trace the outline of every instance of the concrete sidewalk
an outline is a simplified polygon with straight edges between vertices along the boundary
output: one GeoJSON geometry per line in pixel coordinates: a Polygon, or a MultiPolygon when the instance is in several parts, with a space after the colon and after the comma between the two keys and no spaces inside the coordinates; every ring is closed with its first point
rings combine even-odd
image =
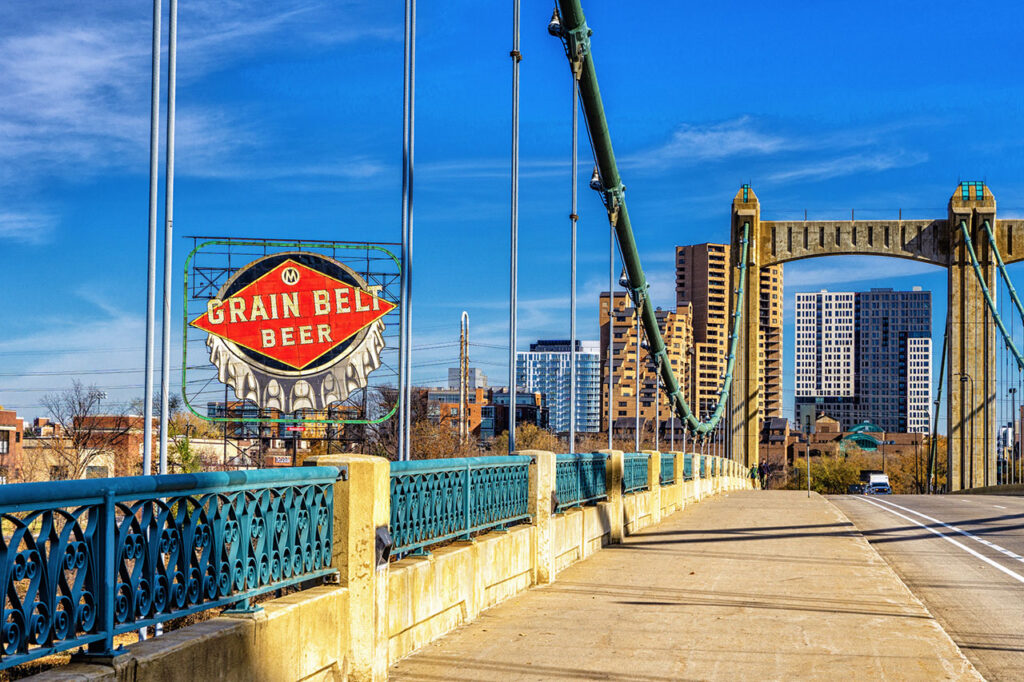
{"type": "Polygon", "coordinates": [[[612,680],[747,679],[879,679],[922,680],[981,679],[938,624],[842,514],[822,497],[795,491],[744,491],[721,496],[692,506],[560,573],[556,582],[527,592],[484,613],[481,617],[390,668],[391,680],[515,680],[589,679],[612,680]]]}

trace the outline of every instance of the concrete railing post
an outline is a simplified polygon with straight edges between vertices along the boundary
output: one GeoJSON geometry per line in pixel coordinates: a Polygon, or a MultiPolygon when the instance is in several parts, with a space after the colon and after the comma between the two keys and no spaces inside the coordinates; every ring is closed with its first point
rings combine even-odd
{"type": "Polygon", "coordinates": [[[651,524],[656,524],[660,522],[661,518],[661,491],[660,478],[661,458],[660,451],[648,450],[643,452],[648,455],[648,486],[650,498],[650,506],[651,524]]]}
{"type": "Polygon", "coordinates": [[[606,461],[606,477],[607,499],[610,506],[611,516],[609,538],[611,543],[621,543],[624,535],[624,526],[622,493],[624,466],[624,452],[619,450],[601,450],[600,453],[609,455],[606,461]]]}
{"type": "Polygon", "coordinates": [[[380,457],[352,454],[307,457],[304,464],[316,466],[348,466],[348,480],[336,483],[334,487],[334,518],[333,565],[339,572],[340,584],[348,589],[348,618],[350,638],[348,649],[351,657],[350,679],[362,681],[386,680],[388,664],[388,634],[387,620],[388,564],[385,560],[378,565],[376,548],[378,529],[388,530],[390,518],[390,461],[380,457]]]}
{"type": "Polygon", "coordinates": [[[532,564],[533,568],[533,580],[535,584],[547,584],[555,580],[555,550],[554,525],[551,518],[555,507],[556,477],[556,455],[552,452],[536,450],[526,450],[515,453],[533,457],[530,467],[528,511],[535,529],[532,564]]]}

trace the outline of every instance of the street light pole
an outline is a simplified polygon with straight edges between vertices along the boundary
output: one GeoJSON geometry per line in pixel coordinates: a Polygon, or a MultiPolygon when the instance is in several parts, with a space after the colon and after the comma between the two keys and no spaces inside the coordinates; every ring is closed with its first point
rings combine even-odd
{"type": "Polygon", "coordinates": [[[809,447],[811,428],[811,422],[810,417],[808,414],[805,419],[806,426],[805,437],[805,449],[807,488],[807,496],[809,499],[811,494],[810,473],[809,447]]]}
{"type": "MultiPolygon", "coordinates": [[[[961,383],[966,383],[969,379],[970,383],[970,408],[969,412],[970,422],[969,441],[970,445],[969,450],[969,477],[970,487],[974,487],[974,477],[973,473],[974,463],[974,455],[975,445],[973,428],[974,424],[973,412],[975,404],[975,397],[973,377],[968,373],[957,373],[960,378],[961,383]]],[[[985,481],[987,485],[988,480],[988,468],[987,453],[986,453],[984,465],[985,481]]],[[[961,477],[963,476],[961,467],[961,477]]]]}
{"type": "Polygon", "coordinates": [[[1010,423],[1011,435],[1009,452],[1010,450],[1010,484],[1016,483],[1016,449],[1017,435],[1015,395],[1016,391],[1016,387],[1010,387],[1009,392],[1011,399],[1011,419],[1010,423]]]}

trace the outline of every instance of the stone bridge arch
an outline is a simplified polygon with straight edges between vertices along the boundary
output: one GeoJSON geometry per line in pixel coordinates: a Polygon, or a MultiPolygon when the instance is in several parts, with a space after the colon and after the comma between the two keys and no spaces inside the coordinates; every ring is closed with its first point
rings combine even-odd
{"type": "Polygon", "coordinates": [[[997,244],[1006,264],[1024,260],[1024,220],[997,220],[995,198],[983,183],[961,183],[948,202],[946,217],[920,220],[762,221],[760,202],[751,187],[743,186],[733,200],[731,234],[733,265],[738,265],[745,222],[749,224],[747,287],[739,304],[743,313],[730,408],[730,447],[747,466],[757,463],[759,431],[758,334],[760,268],[811,258],[840,255],[876,255],[924,262],[947,269],[947,313],[948,355],[946,370],[948,432],[947,461],[951,491],[996,483],[996,337],[999,332],[992,321],[971,264],[959,226],[966,220],[987,285],[994,292],[998,275],[993,252],[982,223],[989,220],[997,244]],[[971,377],[973,386],[959,379],[963,375],[971,377]]]}

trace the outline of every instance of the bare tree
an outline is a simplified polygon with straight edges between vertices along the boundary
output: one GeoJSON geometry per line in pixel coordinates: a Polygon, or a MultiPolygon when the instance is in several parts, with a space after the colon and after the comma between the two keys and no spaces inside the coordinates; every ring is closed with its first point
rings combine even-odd
{"type": "Polygon", "coordinates": [[[114,413],[104,410],[102,402],[106,395],[95,386],[84,386],[79,380],[74,380],[71,387],[59,393],[47,394],[40,403],[48,411],[58,428],[47,444],[46,450],[51,462],[51,477],[77,479],[85,477],[89,467],[102,457],[109,457],[113,460],[116,474],[124,475],[137,473],[138,458],[132,453],[128,436],[131,429],[131,419],[122,411],[114,413]]]}

